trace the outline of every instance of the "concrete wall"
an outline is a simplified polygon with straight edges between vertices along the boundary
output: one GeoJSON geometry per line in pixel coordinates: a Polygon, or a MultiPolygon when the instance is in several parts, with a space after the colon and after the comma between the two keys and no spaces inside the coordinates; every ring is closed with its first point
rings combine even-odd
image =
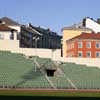
{"type": "Polygon", "coordinates": [[[52,58],[53,59],[60,58],[61,54],[61,50],[59,49],[55,49],[57,50],[53,51],[50,49],[42,49],[28,48],[20,48],[16,49],[12,49],[11,52],[16,53],[21,53],[27,56],[38,56],[42,58],[52,58]]]}
{"type": "Polygon", "coordinates": [[[15,49],[11,50],[11,52],[16,53],[21,53],[27,56],[37,56],[45,58],[51,58],[51,54],[52,56],[51,51],[52,50],[46,49],[41,49],[27,48],[17,48],[19,49],[15,49]]]}
{"type": "Polygon", "coordinates": [[[62,57],[64,58],[54,59],[56,61],[68,62],[77,64],[86,65],[90,67],[99,67],[100,69],[100,58],[66,58],[62,57]]]}
{"type": "Polygon", "coordinates": [[[0,50],[12,50],[20,48],[19,47],[19,40],[0,40],[0,50]]]}

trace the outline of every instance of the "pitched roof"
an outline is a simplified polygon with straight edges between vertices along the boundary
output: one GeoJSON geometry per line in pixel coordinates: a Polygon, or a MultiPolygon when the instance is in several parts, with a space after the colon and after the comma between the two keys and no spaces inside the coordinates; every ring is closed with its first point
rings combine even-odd
{"type": "Polygon", "coordinates": [[[30,28],[31,26],[33,30],[34,28],[35,30],[43,35],[47,35],[54,36],[61,38],[63,37],[57,34],[57,33],[50,30],[49,28],[47,29],[44,28],[39,26],[39,27],[34,26],[31,24],[29,24],[30,28]]]}
{"type": "Polygon", "coordinates": [[[25,30],[29,32],[37,34],[37,35],[41,35],[39,32],[32,28],[28,26],[22,25],[21,27],[25,30]]]}
{"type": "Polygon", "coordinates": [[[1,23],[0,27],[0,31],[9,31],[14,30],[14,29],[7,27],[9,26],[3,25],[1,23]]]}
{"type": "Polygon", "coordinates": [[[68,41],[74,40],[77,39],[93,39],[100,40],[100,33],[95,34],[97,33],[83,33],[71,39],[67,40],[68,41]]]}
{"type": "Polygon", "coordinates": [[[0,20],[0,21],[5,22],[6,25],[14,25],[19,26],[20,24],[11,19],[7,17],[2,17],[0,20]]]}
{"type": "Polygon", "coordinates": [[[81,23],[70,25],[72,26],[62,28],[62,30],[79,30],[88,31],[92,31],[92,30],[83,26],[82,22],[79,22],[81,23]]]}

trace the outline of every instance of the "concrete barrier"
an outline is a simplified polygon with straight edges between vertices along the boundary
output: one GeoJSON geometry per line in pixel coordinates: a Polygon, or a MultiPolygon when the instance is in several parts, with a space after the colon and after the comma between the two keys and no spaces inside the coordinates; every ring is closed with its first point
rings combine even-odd
{"type": "Polygon", "coordinates": [[[53,59],[56,61],[66,62],[73,63],[77,64],[86,65],[89,67],[99,67],[100,69],[100,58],[69,58],[61,57],[58,59],[53,59]]]}

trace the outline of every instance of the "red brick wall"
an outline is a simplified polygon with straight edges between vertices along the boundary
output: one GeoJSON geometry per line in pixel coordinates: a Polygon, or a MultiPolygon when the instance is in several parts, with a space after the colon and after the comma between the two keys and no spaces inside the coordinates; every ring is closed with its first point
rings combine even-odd
{"type": "MultiPolygon", "coordinates": [[[[91,58],[95,58],[96,56],[95,57],[96,53],[95,55],[96,51],[100,51],[100,48],[96,48],[95,44],[96,46],[96,41],[94,40],[82,40],[82,48],[78,48],[78,40],[76,40],[73,42],[74,44],[74,48],[73,48],[68,49],[67,47],[67,51],[66,51],[68,55],[67,56],[68,58],[70,54],[71,55],[73,51],[73,57],[77,57],[78,55],[78,51],[82,51],[83,55],[83,57],[86,57],[86,53],[87,51],[91,51],[91,58]],[[87,48],[86,46],[86,42],[89,42],[87,41],[91,42],[91,48],[87,48]]],[[[72,42],[71,40],[70,42],[67,42],[66,46],[67,44],[67,46],[72,44],[72,42]]]]}

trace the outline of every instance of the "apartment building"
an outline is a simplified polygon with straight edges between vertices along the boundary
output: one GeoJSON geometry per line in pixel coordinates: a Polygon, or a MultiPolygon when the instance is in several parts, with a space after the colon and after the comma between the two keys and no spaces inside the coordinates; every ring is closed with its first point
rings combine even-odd
{"type": "Polygon", "coordinates": [[[96,33],[83,33],[73,38],[66,41],[67,48],[66,53],[67,51],[67,56],[65,57],[76,57],[91,58],[100,58],[100,33],[94,34],[96,33]]]}

